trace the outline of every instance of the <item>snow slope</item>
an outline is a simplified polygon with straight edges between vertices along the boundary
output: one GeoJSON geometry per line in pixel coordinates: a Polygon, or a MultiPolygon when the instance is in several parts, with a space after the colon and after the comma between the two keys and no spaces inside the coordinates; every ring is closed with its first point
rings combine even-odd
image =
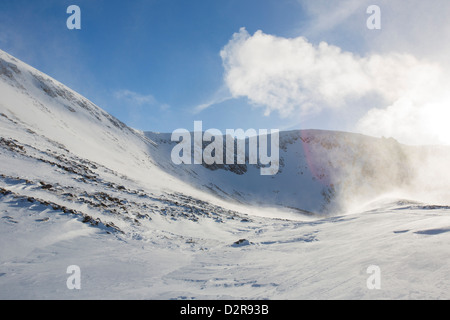
{"type": "MultiPolygon", "coordinates": [[[[272,207],[310,214],[333,214],[347,212],[356,209],[366,202],[378,197],[396,192],[405,197],[414,194],[414,198],[424,197],[424,191],[416,188],[418,184],[440,180],[439,190],[446,190],[450,180],[450,176],[444,168],[450,159],[449,147],[409,146],[403,145],[392,139],[370,137],[358,134],[332,131],[314,130],[299,130],[280,133],[280,167],[278,173],[272,176],[261,176],[260,171],[261,165],[190,165],[180,164],[176,173],[191,184],[210,191],[227,200],[251,205],[272,207]],[[433,163],[430,159],[440,159],[433,163]]],[[[165,134],[146,132],[146,136],[159,144],[159,150],[166,163],[171,163],[171,151],[178,142],[171,141],[171,134],[165,134]]],[[[446,191],[440,198],[445,204],[450,197],[446,191]]]]}
{"type": "Polygon", "coordinates": [[[446,205],[448,176],[442,164],[448,163],[447,148],[404,146],[390,139],[378,139],[355,134],[312,130],[281,133],[280,142],[281,172],[274,176],[261,176],[257,166],[215,168],[200,166],[176,166],[169,159],[173,145],[168,134],[142,133],[128,127],[71,89],[0,50],[0,299],[180,299],[217,298],[290,299],[342,298],[359,299],[384,298],[449,298],[449,277],[448,245],[450,238],[449,209],[446,205]],[[77,264],[81,270],[81,290],[68,290],[66,268],[77,264]],[[377,264],[381,270],[381,290],[367,289],[367,267],[377,264]]]}

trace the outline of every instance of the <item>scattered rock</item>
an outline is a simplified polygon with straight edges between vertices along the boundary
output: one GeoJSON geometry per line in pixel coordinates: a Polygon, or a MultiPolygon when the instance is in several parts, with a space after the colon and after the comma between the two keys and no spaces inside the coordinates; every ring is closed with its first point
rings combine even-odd
{"type": "Polygon", "coordinates": [[[88,223],[92,221],[93,221],[92,217],[91,217],[87,215],[86,214],[83,218],[82,222],[84,223],[88,223]]]}
{"type": "Polygon", "coordinates": [[[235,247],[239,247],[246,246],[252,244],[251,242],[250,242],[246,239],[241,239],[239,240],[235,242],[234,242],[232,246],[235,247]]]}
{"type": "Polygon", "coordinates": [[[42,189],[47,190],[52,188],[53,186],[49,184],[45,184],[41,186],[42,189]]]}
{"type": "Polygon", "coordinates": [[[8,190],[1,188],[0,189],[0,194],[4,195],[8,195],[13,193],[12,192],[8,190]]]}

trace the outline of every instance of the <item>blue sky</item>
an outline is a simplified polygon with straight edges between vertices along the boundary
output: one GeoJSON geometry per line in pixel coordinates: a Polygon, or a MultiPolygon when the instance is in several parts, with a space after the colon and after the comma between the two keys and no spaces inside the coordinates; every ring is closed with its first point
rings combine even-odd
{"type": "MultiPolygon", "coordinates": [[[[134,0],[130,1],[92,0],[1,0],[0,5],[0,48],[69,86],[132,127],[148,131],[170,132],[177,128],[193,129],[193,120],[202,120],[205,128],[304,129],[311,128],[356,131],[376,135],[386,134],[408,140],[397,127],[395,116],[418,103],[408,91],[394,91],[376,81],[361,87],[369,79],[410,79],[405,70],[425,68],[436,62],[443,71],[448,67],[445,62],[448,50],[435,35],[440,29],[443,37],[450,34],[447,27],[442,32],[442,24],[449,26],[444,17],[436,18],[436,14],[449,8],[445,1],[435,0],[433,8],[425,7],[415,0],[406,5],[393,4],[385,0],[378,1],[382,10],[382,30],[366,29],[367,7],[373,1],[340,0],[336,1],[280,0],[192,0],[134,0]],[[81,8],[81,30],[67,30],[67,7],[74,4],[81,8]],[[311,67],[301,54],[311,45],[314,50],[309,53],[323,64],[311,67]],[[372,70],[379,54],[382,65],[395,65],[396,73],[390,69],[381,74],[372,70]],[[428,27],[411,25],[418,14],[428,27]],[[376,122],[391,117],[384,128],[376,122]],[[411,105],[398,106],[405,101],[405,94],[411,105]],[[297,70],[293,77],[287,77],[291,70],[297,70]],[[404,63],[406,56],[416,60],[404,63]],[[328,48],[319,47],[321,42],[327,43],[328,48]],[[274,71],[272,67],[279,64],[281,69],[274,71]],[[346,69],[330,71],[343,65],[346,69]],[[423,41],[423,46],[417,46],[417,40],[423,41]],[[392,53],[403,55],[392,59],[392,53]],[[327,70],[320,65],[332,65],[327,70]],[[239,80],[234,74],[243,75],[239,80]],[[306,42],[300,43],[301,36],[306,42]]],[[[403,90],[405,83],[401,81],[397,86],[403,90]]],[[[449,134],[446,130],[435,135],[449,134]]]]}
{"type": "Polygon", "coordinates": [[[237,125],[246,126],[263,122],[265,128],[271,123],[261,116],[260,109],[246,114],[241,113],[241,105],[246,101],[233,101],[214,113],[206,112],[201,115],[192,115],[192,108],[208,100],[221,85],[223,70],[219,52],[235,32],[244,26],[250,31],[263,29],[276,34],[289,36],[292,30],[302,24],[302,7],[294,1],[178,1],[174,0],[154,1],[82,1],[1,0],[0,7],[2,29],[7,29],[10,36],[0,43],[2,49],[62,82],[85,96],[129,125],[143,130],[170,131],[179,127],[191,128],[195,119],[204,121],[206,125],[233,128],[237,125]],[[71,3],[81,7],[82,29],[69,31],[66,27],[66,9],[71,3]],[[119,94],[128,91],[143,97],[152,96],[155,102],[136,104],[130,95],[119,94]],[[255,122],[251,121],[252,117],[261,118],[255,122]]]}

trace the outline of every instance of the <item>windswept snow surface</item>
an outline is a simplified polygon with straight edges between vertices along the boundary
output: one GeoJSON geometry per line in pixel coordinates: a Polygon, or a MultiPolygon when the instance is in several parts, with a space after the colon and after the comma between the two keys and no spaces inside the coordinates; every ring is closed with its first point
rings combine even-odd
{"type": "Polygon", "coordinates": [[[355,134],[312,130],[285,132],[280,134],[280,172],[274,176],[260,176],[258,165],[216,167],[175,165],[169,159],[173,145],[168,134],[143,133],[128,127],[71,89],[0,50],[0,297],[4,299],[450,299],[450,280],[449,275],[450,209],[447,205],[448,193],[447,147],[406,147],[391,139],[378,139],[355,134]],[[81,271],[81,290],[69,290],[66,284],[68,277],[67,266],[78,265],[81,271]],[[367,283],[372,275],[366,271],[371,265],[379,266],[381,289],[368,289],[367,283]]]}

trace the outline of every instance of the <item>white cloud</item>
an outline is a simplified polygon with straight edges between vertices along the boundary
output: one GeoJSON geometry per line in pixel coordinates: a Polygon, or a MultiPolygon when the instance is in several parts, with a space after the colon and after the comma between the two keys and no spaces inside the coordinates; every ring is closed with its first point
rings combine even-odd
{"type": "Polygon", "coordinates": [[[252,103],[265,109],[266,116],[275,111],[285,118],[297,115],[317,114],[325,110],[340,110],[350,113],[358,100],[375,94],[385,103],[377,108],[373,105],[365,106],[367,113],[355,126],[356,131],[378,136],[392,136],[405,143],[442,142],[450,143],[449,126],[442,121],[443,117],[449,120],[448,104],[450,100],[446,90],[448,82],[440,66],[405,53],[371,54],[362,57],[323,42],[315,46],[304,37],[290,38],[281,38],[258,31],[252,36],[243,27],[221,51],[225,71],[224,82],[234,98],[245,97],[252,103]]]}
{"type": "Polygon", "coordinates": [[[361,118],[356,125],[356,130],[370,135],[379,136],[392,136],[402,142],[410,144],[450,144],[450,93],[448,92],[449,82],[441,76],[431,80],[428,84],[423,82],[421,86],[415,87],[413,86],[400,97],[391,104],[383,108],[374,108],[368,111],[366,115],[361,118]]]}
{"type": "Polygon", "coordinates": [[[276,110],[283,116],[289,116],[293,111],[303,113],[319,111],[323,108],[337,108],[345,106],[351,100],[363,97],[369,93],[375,92],[392,101],[400,96],[413,85],[415,86],[429,79],[422,76],[423,72],[431,72],[432,76],[436,73],[434,65],[420,62],[408,54],[372,55],[362,57],[343,51],[338,47],[323,42],[315,46],[302,37],[288,39],[274,36],[258,31],[251,37],[243,27],[223,49],[221,53],[225,68],[225,82],[234,97],[247,97],[251,102],[266,107],[266,115],[276,110]]]}
{"type": "Polygon", "coordinates": [[[349,86],[357,86],[356,89],[366,91],[368,87],[368,80],[351,54],[340,52],[339,48],[322,43],[317,48],[301,37],[290,39],[277,37],[258,31],[251,37],[243,27],[223,49],[221,53],[225,69],[225,82],[234,97],[246,97],[255,104],[265,106],[267,115],[274,111],[278,111],[283,116],[287,116],[296,109],[302,112],[308,112],[319,105],[314,102],[329,102],[330,106],[340,105],[345,97],[353,92],[348,90],[349,86]]]}

